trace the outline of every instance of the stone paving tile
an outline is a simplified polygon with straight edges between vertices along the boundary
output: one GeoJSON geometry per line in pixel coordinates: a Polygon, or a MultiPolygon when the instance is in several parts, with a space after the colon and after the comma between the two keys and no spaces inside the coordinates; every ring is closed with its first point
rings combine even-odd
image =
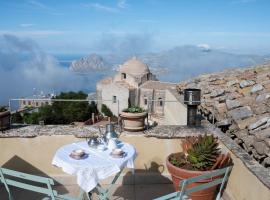
{"type": "MultiPolygon", "coordinates": [[[[174,192],[173,185],[171,184],[147,184],[143,185],[118,185],[115,187],[113,187],[110,193],[109,198],[111,200],[151,200],[158,197],[174,192]]],[[[14,199],[15,200],[41,200],[45,196],[35,193],[24,190],[21,190],[16,188],[12,188],[12,192],[14,199]]],[[[69,192],[64,195],[68,195],[73,197],[77,197],[79,194],[79,187],[77,186],[57,186],[55,189],[61,194],[62,189],[69,192]]],[[[0,187],[0,200],[8,200],[8,196],[6,191],[4,187],[0,187]]],[[[92,196],[93,200],[98,200],[98,199],[95,194],[92,196]]],[[[224,199],[229,200],[228,198],[223,199],[226,200],[224,199]]]]}
{"type": "MultiPolygon", "coordinates": [[[[45,197],[44,195],[37,193],[36,193],[29,191],[11,187],[10,186],[12,194],[14,198],[14,200],[40,200],[45,197]]],[[[57,186],[53,189],[56,189],[59,193],[60,194],[68,195],[73,197],[77,197],[79,194],[79,187],[75,186],[57,186]],[[62,193],[63,189],[64,191],[68,191],[68,193],[62,193]]],[[[1,186],[0,189],[0,200],[8,200],[8,194],[5,189],[5,188],[1,186]]]]}

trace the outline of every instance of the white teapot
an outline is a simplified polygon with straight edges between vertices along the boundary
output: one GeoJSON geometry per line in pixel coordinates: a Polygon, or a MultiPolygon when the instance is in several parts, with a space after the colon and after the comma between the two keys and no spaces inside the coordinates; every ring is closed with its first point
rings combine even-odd
{"type": "Polygon", "coordinates": [[[113,138],[111,139],[109,139],[108,144],[107,146],[109,150],[112,150],[117,148],[117,141],[113,138]]]}

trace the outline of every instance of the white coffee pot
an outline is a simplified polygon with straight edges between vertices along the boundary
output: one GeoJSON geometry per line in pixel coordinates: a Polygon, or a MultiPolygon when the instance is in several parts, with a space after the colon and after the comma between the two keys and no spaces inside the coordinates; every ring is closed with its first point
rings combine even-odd
{"type": "Polygon", "coordinates": [[[109,150],[112,150],[117,148],[117,143],[116,139],[112,138],[113,139],[109,139],[107,146],[109,150]]]}

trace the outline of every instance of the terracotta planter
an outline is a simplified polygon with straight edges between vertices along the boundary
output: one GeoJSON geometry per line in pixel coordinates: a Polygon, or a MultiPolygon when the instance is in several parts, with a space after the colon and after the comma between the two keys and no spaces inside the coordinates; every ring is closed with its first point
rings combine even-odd
{"type": "Polygon", "coordinates": [[[124,130],[130,131],[134,131],[135,132],[144,130],[145,126],[145,119],[147,115],[147,112],[137,113],[122,112],[121,115],[122,121],[123,119],[124,130]]]}
{"type": "MultiPolygon", "coordinates": [[[[171,164],[168,159],[169,159],[169,156],[168,156],[166,161],[166,165],[168,170],[171,174],[171,175],[173,182],[174,187],[176,191],[179,191],[179,182],[184,179],[187,179],[192,177],[201,175],[210,171],[193,171],[180,168],[177,167],[171,164]]],[[[216,196],[216,193],[218,186],[215,186],[210,188],[195,192],[190,194],[189,197],[193,200],[215,200],[216,196]]],[[[202,182],[196,182],[188,185],[187,188],[189,188],[200,185],[204,183],[207,183],[212,181],[214,179],[210,179],[202,182]]]]}

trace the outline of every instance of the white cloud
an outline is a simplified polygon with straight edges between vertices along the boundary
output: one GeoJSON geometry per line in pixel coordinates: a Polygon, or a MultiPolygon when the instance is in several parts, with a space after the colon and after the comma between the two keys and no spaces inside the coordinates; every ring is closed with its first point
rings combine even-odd
{"type": "Polygon", "coordinates": [[[68,33],[72,33],[69,31],[51,30],[41,30],[25,31],[21,31],[5,30],[0,30],[0,36],[2,35],[9,34],[17,36],[28,36],[30,37],[45,36],[62,35],[68,33]]]}
{"type": "Polygon", "coordinates": [[[126,8],[127,6],[126,0],[118,0],[117,4],[117,8],[118,7],[122,9],[126,8]]]}
{"type": "Polygon", "coordinates": [[[0,50],[0,89],[1,93],[0,100],[0,104],[7,104],[8,99],[31,95],[34,87],[45,92],[60,91],[66,91],[71,90],[75,91],[87,89],[91,78],[83,77],[74,74],[67,68],[63,68],[54,57],[43,52],[33,40],[26,39],[22,39],[12,35],[4,35],[0,37],[0,44],[2,48],[0,50]]]}
{"type": "Polygon", "coordinates": [[[108,12],[112,13],[116,13],[120,11],[118,9],[114,7],[108,6],[101,4],[97,3],[93,3],[91,4],[83,4],[81,5],[87,8],[93,8],[97,10],[108,12]]]}
{"type": "Polygon", "coordinates": [[[207,50],[210,50],[211,48],[209,44],[198,44],[197,47],[207,50]]]}
{"type": "Polygon", "coordinates": [[[43,9],[47,9],[48,7],[44,4],[38,1],[35,0],[32,0],[28,1],[29,4],[35,7],[43,9]]]}
{"type": "Polygon", "coordinates": [[[207,32],[204,34],[208,35],[213,36],[232,37],[270,37],[270,32],[231,32],[217,31],[215,32],[207,32]]]}
{"type": "Polygon", "coordinates": [[[20,26],[21,27],[25,28],[34,26],[34,24],[28,23],[24,23],[20,24],[20,26]]]}

